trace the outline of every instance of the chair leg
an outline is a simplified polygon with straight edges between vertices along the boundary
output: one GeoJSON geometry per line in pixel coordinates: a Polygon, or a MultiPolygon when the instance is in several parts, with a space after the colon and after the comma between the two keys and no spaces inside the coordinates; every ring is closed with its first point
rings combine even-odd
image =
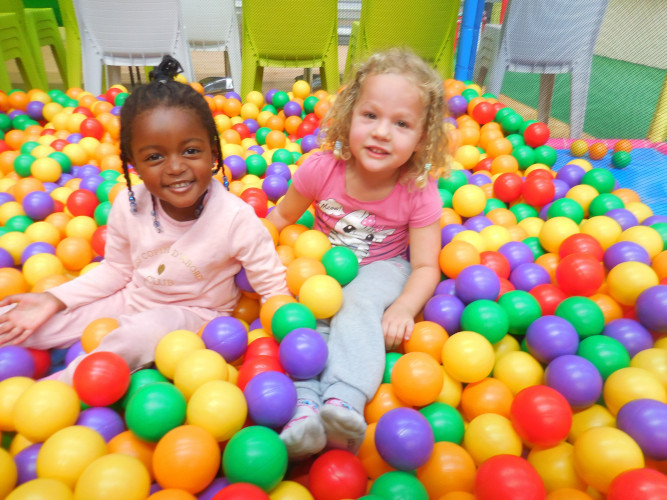
{"type": "Polygon", "coordinates": [[[495,95],[497,98],[500,94],[505,72],[508,66],[507,60],[503,55],[502,45],[495,60],[491,66],[488,76],[488,81],[486,87],[486,92],[495,95]]]}
{"type": "Polygon", "coordinates": [[[591,60],[588,60],[585,64],[581,64],[577,67],[573,68],[571,75],[570,118],[570,138],[580,138],[583,133],[587,103],[587,99],[590,80],[590,76],[591,60]]]}
{"type": "Polygon", "coordinates": [[[540,81],[538,99],[538,121],[547,124],[549,119],[553,96],[553,93],[555,81],[555,74],[540,74],[540,81]]]}
{"type": "MultiPolygon", "coordinates": [[[[0,64],[0,90],[6,92],[10,92],[12,89],[11,81],[5,64],[0,64]]],[[[0,55],[0,60],[4,60],[4,56],[0,55]]]]}
{"type": "Polygon", "coordinates": [[[660,142],[667,141],[667,76],[666,76],[657,102],[656,109],[649,128],[647,138],[653,142],[660,142]]]}
{"type": "Polygon", "coordinates": [[[338,47],[332,44],[332,46],[327,53],[323,62],[323,65],[320,69],[320,75],[322,87],[323,89],[332,94],[336,92],[340,85],[340,78],[338,64],[338,47]]]}
{"type": "Polygon", "coordinates": [[[359,21],[355,21],[352,23],[352,27],[348,47],[346,62],[344,72],[344,80],[345,82],[350,75],[351,70],[357,56],[357,47],[360,42],[359,37],[360,25],[359,21]]]}

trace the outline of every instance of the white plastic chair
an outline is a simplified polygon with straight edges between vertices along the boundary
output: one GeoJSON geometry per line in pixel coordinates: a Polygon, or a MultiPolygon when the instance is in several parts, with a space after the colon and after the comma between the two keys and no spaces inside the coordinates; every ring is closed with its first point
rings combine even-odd
{"type": "Polygon", "coordinates": [[[82,53],[84,89],[94,94],[102,93],[102,68],[107,65],[108,85],[120,82],[120,66],[157,66],[165,54],[173,55],[181,64],[185,75],[191,82],[194,78],[191,59],[181,17],[179,0],[73,0],[82,43],[82,53]]]}
{"type": "MultiPolygon", "coordinates": [[[[582,137],[593,52],[609,0],[552,0],[545,2],[530,0],[511,0],[500,32],[500,41],[496,57],[490,68],[486,91],[496,95],[500,94],[505,71],[541,73],[538,106],[538,120],[546,123],[549,117],[556,73],[571,73],[571,87],[570,138],[582,137]]],[[[487,25],[481,47],[484,56],[478,58],[475,82],[482,84],[485,76],[484,64],[488,64],[488,54],[494,52],[491,46],[495,30],[487,25]]]]}
{"type": "Polygon", "coordinates": [[[226,75],[231,77],[234,89],[240,90],[241,74],[242,70],[240,29],[233,0],[181,0],[181,6],[185,27],[188,37],[188,43],[191,50],[212,51],[226,51],[225,66],[226,75]]]}

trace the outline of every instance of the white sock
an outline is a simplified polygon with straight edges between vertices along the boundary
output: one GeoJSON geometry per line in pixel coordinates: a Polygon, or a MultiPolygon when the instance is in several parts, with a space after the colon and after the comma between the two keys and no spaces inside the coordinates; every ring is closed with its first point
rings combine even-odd
{"type": "Polygon", "coordinates": [[[331,398],[324,403],[320,416],[326,433],[327,443],[330,447],[335,448],[344,449],[356,454],[362,444],[367,426],[364,417],[348,404],[336,398],[331,398]]]}
{"type": "Polygon", "coordinates": [[[304,458],[319,452],[326,446],[326,439],[325,432],[319,417],[319,405],[311,400],[305,399],[299,399],[297,403],[297,407],[292,419],[285,425],[279,436],[285,445],[288,452],[289,457],[295,459],[304,458]]]}

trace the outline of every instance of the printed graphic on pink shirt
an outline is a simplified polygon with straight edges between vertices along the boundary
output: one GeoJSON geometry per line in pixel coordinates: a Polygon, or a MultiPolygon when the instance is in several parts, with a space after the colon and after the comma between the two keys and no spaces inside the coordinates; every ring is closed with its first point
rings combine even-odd
{"type": "Polygon", "coordinates": [[[385,229],[381,227],[376,227],[376,216],[365,210],[356,210],[349,213],[345,213],[340,203],[333,199],[321,200],[318,205],[323,214],[326,214],[338,222],[328,225],[333,227],[328,236],[333,246],[346,246],[352,250],[360,261],[370,255],[370,245],[380,243],[388,236],[394,233],[395,229],[385,229]]]}

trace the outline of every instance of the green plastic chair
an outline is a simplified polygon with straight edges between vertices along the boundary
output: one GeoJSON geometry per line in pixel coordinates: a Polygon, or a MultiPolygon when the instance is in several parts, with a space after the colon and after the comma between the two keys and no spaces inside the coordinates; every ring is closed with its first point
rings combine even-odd
{"type": "Polygon", "coordinates": [[[63,26],[65,30],[65,48],[67,60],[67,86],[70,88],[82,88],[82,63],[81,40],[75,11],[72,0],[58,0],[59,9],[63,26]]]}
{"type": "Polygon", "coordinates": [[[293,67],[308,68],[319,67],[322,88],[329,92],[335,92],[340,84],[338,65],[337,0],[244,0],[242,4],[242,65],[241,94],[243,98],[252,90],[262,91],[263,67],[293,67]]]}
{"type": "Polygon", "coordinates": [[[28,29],[36,42],[40,52],[42,47],[50,47],[55,61],[64,84],[67,85],[67,60],[66,53],[62,37],[57,22],[54,11],[50,8],[29,8],[24,10],[28,29]]]}
{"type": "MultiPolygon", "coordinates": [[[[26,89],[38,88],[44,90],[48,90],[41,54],[37,55],[24,23],[15,12],[0,12],[0,56],[4,62],[15,58],[26,89]],[[38,64],[42,65],[41,71],[38,64]]],[[[13,89],[12,88],[5,63],[0,69],[0,89],[7,92],[13,89]]],[[[3,7],[7,4],[1,3],[3,7]]]]}
{"type": "Polygon", "coordinates": [[[453,76],[453,51],[460,0],[415,0],[407,3],[403,0],[363,0],[359,21],[353,23],[345,69],[345,81],[350,77],[354,65],[374,52],[396,46],[409,48],[432,65],[445,79],[453,76]]]}

